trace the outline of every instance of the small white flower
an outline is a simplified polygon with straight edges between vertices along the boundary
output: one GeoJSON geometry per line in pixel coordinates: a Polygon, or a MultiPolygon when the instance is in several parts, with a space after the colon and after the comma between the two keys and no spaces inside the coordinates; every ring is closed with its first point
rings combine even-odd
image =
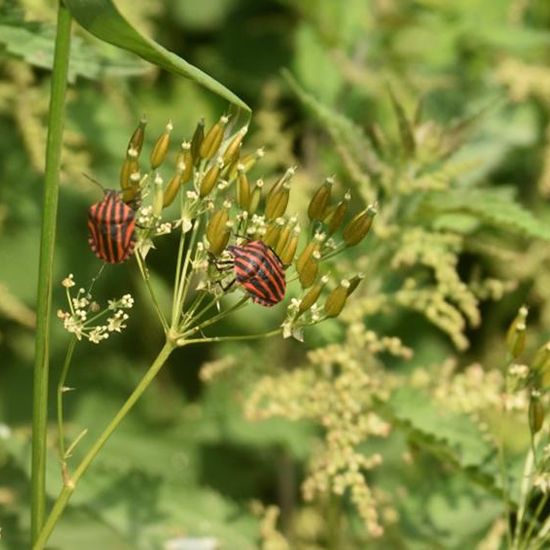
{"type": "Polygon", "coordinates": [[[75,286],[74,277],[74,276],[72,273],[67,276],[67,277],[63,279],[62,284],[62,286],[66,288],[70,288],[75,286]]]}
{"type": "Polygon", "coordinates": [[[126,308],[128,309],[132,308],[134,304],[134,300],[132,296],[130,294],[126,294],[124,295],[123,295],[120,301],[120,307],[126,308]]]}
{"type": "Polygon", "coordinates": [[[194,200],[198,199],[198,195],[196,191],[189,190],[191,191],[187,191],[186,195],[189,200],[194,200]]]}

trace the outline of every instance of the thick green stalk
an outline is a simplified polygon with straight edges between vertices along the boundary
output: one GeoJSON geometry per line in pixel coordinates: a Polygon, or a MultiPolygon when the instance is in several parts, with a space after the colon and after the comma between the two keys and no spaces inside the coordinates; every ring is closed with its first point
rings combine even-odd
{"type": "Polygon", "coordinates": [[[174,347],[173,342],[167,341],[152,364],[130,396],[86,454],[72,475],[69,476],[55,503],[45,524],[33,546],[33,550],[42,550],[60,518],[78,483],[104,445],[156,376],[168,358],[174,347]]]}
{"type": "Polygon", "coordinates": [[[49,339],[51,310],[53,263],[58,199],[59,173],[61,158],[65,97],[66,93],[70,46],[71,17],[60,1],[58,12],[57,29],[51,87],[51,95],[48,122],[41,236],[37,298],[37,321],[33,386],[32,472],[31,538],[34,542],[43,524],[45,515],[45,480],[47,416],[49,362],[49,339]]]}

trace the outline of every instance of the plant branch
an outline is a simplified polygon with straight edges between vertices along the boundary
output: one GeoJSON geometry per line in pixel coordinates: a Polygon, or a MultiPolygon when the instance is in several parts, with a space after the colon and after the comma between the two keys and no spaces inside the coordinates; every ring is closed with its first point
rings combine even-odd
{"type": "Polygon", "coordinates": [[[63,412],[63,394],[65,390],[65,385],[66,379],[71,362],[74,351],[77,341],[76,337],[73,336],[70,340],[65,359],[62,370],[57,387],[57,409],[58,431],[58,441],[60,457],[63,463],[66,458],[66,454],[64,441],[63,412]]]}
{"type": "Polygon", "coordinates": [[[31,493],[31,539],[35,541],[44,522],[45,512],[45,487],[47,416],[49,368],[49,340],[51,313],[53,268],[58,200],[59,174],[61,160],[63,132],[71,34],[71,16],[60,1],[58,7],[57,27],[51,85],[51,94],[48,118],[48,131],[46,148],[45,171],[37,296],[37,320],[33,384],[32,470],[31,493]]]}

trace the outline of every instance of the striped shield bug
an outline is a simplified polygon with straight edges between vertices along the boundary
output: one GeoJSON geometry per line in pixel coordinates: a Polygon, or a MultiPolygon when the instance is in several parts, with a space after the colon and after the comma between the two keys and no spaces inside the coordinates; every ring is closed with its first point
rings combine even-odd
{"type": "Polygon", "coordinates": [[[270,307],[278,303],[284,298],[286,287],[285,274],[283,264],[275,252],[261,240],[255,240],[239,246],[231,245],[227,248],[233,259],[233,266],[236,282],[244,289],[254,302],[264,306],[270,307]]]}
{"type": "Polygon", "coordinates": [[[120,193],[114,190],[104,190],[105,196],[101,201],[94,204],[89,208],[88,215],[89,244],[96,256],[105,262],[114,264],[123,262],[129,258],[134,251],[136,238],[135,233],[136,223],[134,210],[122,200],[120,193]]]}

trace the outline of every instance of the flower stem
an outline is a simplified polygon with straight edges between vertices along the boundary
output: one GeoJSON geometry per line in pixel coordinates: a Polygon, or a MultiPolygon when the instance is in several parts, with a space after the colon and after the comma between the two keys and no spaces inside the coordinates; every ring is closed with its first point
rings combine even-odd
{"type": "Polygon", "coordinates": [[[45,515],[45,492],[46,444],[48,389],[49,367],[49,340],[52,294],[53,265],[59,185],[59,171],[61,159],[65,96],[66,95],[71,33],[71,16],[60,1],[58,7],[57,27],[51,85],[51,93],[48,123],[43,201],[37,298],[37,321],[33,383],[32,471],[31,504],[31,535],[33,542],[43,526],[45,515]]]}
{"type": "Polygon", "coordinates": [[[77,340],[77,337],[72,337],[69,344],[57,388],[57,406],[58,428],[58,442],[60,458],[63,463],[65,462],[66,456],[64,440],[63,415],[63,394],[64,392],[66,379],[76,344],[77,340]]]}
{"type": "Polygon", "coordinates": [[[237,341],[248,340],[271,337],[280,333],[282,328],[278,328],[271,331],[264,333],[250,335],[234,336],[205,337],[194,339],[184,340],[182,345],[188,345],[198,343],[208,343],[228,341],[237,341]]]}
{"type": "Polygon", "coordinates": [[[84,475],[95,458],[107,441],[154,379],[168,358],[174,348],[172,341],[167,341],[143,377],[130,396],[86,454],[72,475],[68,477],[48,517],[33,546],[33,550],[43,550],[52,532],[60,518],[80,479],[84,475]]]}

